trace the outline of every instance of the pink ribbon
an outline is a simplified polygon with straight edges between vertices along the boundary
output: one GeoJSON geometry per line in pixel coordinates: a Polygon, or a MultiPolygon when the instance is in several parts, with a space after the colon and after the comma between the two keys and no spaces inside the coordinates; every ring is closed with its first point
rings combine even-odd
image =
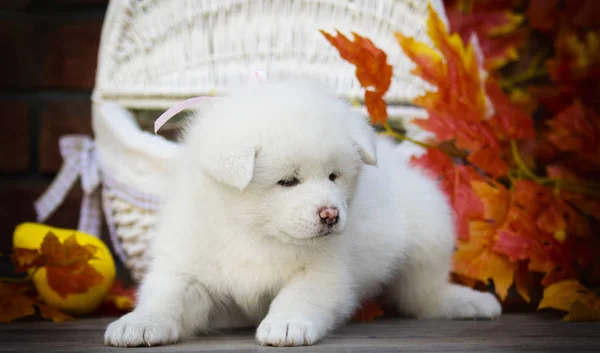
{"type": "MultiPolygon", "coordinates": [[[[170,108],[162,114],[156,120],[154,124],[154,133],[156,134],[161,127],[170,119],[177,114],[182,111],[211,99],[219,99],[213,97],[205,96],[200,97],[196,97],[185,100],[176,104],[170,108]]],[[[248,80],[253,83],[263,83],[267,81],[266,74],[261,70],[257,70],[249,74],[248,80]]]]}

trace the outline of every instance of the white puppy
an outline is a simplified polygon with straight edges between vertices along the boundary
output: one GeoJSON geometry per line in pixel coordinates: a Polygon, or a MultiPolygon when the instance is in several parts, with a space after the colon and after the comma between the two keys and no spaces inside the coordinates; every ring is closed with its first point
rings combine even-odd
{"type": "Polygon", "coordinates": [[[351,316],[362,300],[382,293],[403,313],[418,318],[495,318],[502,310],[494,296],[448,282],[455,235],[451,208],[436,184],[419,171],[408,166],[391,142],[376,136],[372,128],[344,102],[319,85],[307,83],[269,83],[242,89],[215,103],[200,117],[192,121],[183,141],[183,149],[174,169],[167,199],[157,224],[151,267],[141,285],[136,309],[109,325],[105,334],[106,345],[127,346],[168,344],[215,327],[244,323],[257,326],[256,339],[263,345],[287,346],[314,344],[351,316]]]}

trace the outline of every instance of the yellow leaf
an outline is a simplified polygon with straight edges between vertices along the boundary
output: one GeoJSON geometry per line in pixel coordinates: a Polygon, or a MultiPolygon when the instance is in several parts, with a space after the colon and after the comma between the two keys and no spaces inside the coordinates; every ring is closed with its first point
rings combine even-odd
{"type": "Polygon", "coordinates": [[[551,308],[568,312],[568,314],[562,319],[566,321],[581,321],[600,320],[600,298],[593,292],[586,288],[577,281],[578,280],[564,280],[553,284],[544,289],[543,298],[538,307],[538,311],[545,308],[551,308]]]}

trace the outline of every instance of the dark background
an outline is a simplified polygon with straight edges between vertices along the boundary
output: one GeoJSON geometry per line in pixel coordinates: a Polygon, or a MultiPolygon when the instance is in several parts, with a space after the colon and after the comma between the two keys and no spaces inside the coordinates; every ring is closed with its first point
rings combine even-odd
{"type": "MultiPolygon", "coordinates": [[[[91,135],[91,105],[90,96],[94,85],[99,39],[108,0],[0,0],[0,113],[2,124],[0,131],[0,251],[0,273],[10,267],[6,256],[10,249],[15,225],[25,221],[36,221],[33,203],[49,185],[62,162],[58,147],[58,140],[61,135],[79,133],[91,135]]],[[[77,225],[81,196],[80,185],[75,185],[67,200],[51,218],[45,222],[50,225],[75,229],[77,225]]]]}

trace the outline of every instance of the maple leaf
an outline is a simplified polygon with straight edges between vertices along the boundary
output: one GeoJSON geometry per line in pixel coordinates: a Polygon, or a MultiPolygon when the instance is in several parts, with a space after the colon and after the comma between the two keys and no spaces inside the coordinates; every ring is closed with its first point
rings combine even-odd
{"type": "Polygon", "coordinates": [[[516,263],[510,261],[507,256],[493,251],[494,237],[497,227],[484,221],[472,221],[470,224],[469,237],[469,241],[459,241],[453,259],[453,271],[460,275],[476,279],[484,283],[488,283],[491,279],[494,284],[495,290],[501,300],[505,299],[514,280],[514,273],[516,269],[516,263]]]}
{"type": "Polygon", "coordinates": [[[59,239],[50,231],[44,238],[37,255],[33,252],[37,250],[13,248],[14,259],[19,268],[27,269],[43,267],[46,269],[46,275],[49,286],[62,297],[66,298],[69,294],[84,293],[92,286],[101,284],[104,278],[101,273],[87,262],[93,258],[97,248],[92,245],[80,245],[77,241],[75,233],[61,243],[59,239]]]}
{"type": "Polygon", "coordinates": [[[500,67],[511,61],[518,59],[518,48],[522,46],[525,41],[527,32],[519,29],[524,21],[524,16],[510,11],[514,1],[497,1],[492,6],[489,1],[475,1],[468,1],[468,5],[463,1],[455,1],[445,2],[447,15],[452,32],[458,33],[464,42],[468,41],[473,34],[477,35],[485,60],[485,68],[492,69],[500,67]]]}
{"type": "Polygon", "coordinates": [[[538,307],[538,311],[545,308],[551,308],[568,312],[568,314],[562,319],[566,321],[585,321],[600,320],[600,298],[593,292],[583,286],[576,280],[565,280],[553,284],[544,289],[543,298],[538,307]]]}
{"type": "Polygon", "coordinates": [[[34,315],[35,313],[35,308],[36,300],[25,294],[28,289],[23,286],[8,284],[0,281],[0,323],[8,323],[14,320],[22,317],[34,315]]]}
{"type": "Polygon", "coordinates": [[[591,32],[587,32],[584,41],[580,40],[576,33],[568,32],[563,32],[558,36],[556,44],[557,58],[547,61],[548,70],[553,80],[557,82],[570,82],[588,78],[590,74],[597,78],[600,74],[597,69],[600,64],[600,32],[591,32]]]}
{"type": "Polygon", "coordinates": [[[379,123],[384,124],[387,120],[387,107],[382,95],[380,93],[369,90],[365,91],[365,104],[369,114],[373,123],[379,123]]]}
{"type": "Polygon", "coordinates": [[[392,66],[387,63],[387,56],[385,52],[375,46],[371,40],[353,32],[353,41],[351,41],[337,30],[335,36],[321,30],[321,32],[325,37],[338,51],[341,57],[356,67],[356,76],[362,87],[366,89],[365,96],[365,104],[370,115],[373,123],[385,123],[388,117],[385,103],[383,97],[390,87],[393,70],[392,66]]]}
{"type": "Polygon", "coordinates": [[[488,147],[481,149],[474,152],[469,155],[467,160],[471,163],[479,168],[488,174],[496,178],[508,175],[509,171],[509,167],[506,161],[502,157],[499,151],[488,147]]]}
{"type": "Polygon", "coordinates": [[[135,305],[136,299],[136,292],[134,288],[124,289],[120,280],[115,280],[105,299],[107,301],[113,303],[116,308],[122,311],[129,311],[133,309],[135,305]]]}
{"type": "Polygon", "coordinates": [[[527,265],[525,261],[520,261],[517,266],[514,276],[515,280],[515,288],[519,294],[525,301],[530,304],[531,300],[530,290],[533,286],[533,278],[532,274],[529,270],[527,265]]]}
{"type": "Polygon", "coordinates": [[[73,320],[74,318],[62,312],[61,311],[46,304],[38,301],[37,306],[39,310],[40,314],[42,318],[51,320],[56,323],[64,322],[73,320]]]}
{"type": "Polygon", "coordinates": [[[450,35],[447,31],[444,24],[429,4],[429,15],[427,31],[436,49],[430,48],[425,44],[397,32],[394,34],[403,51],[417,66],[412,73],[425,79],[436,86],[438,90],[434,92],[428,92],[422,97],[416,98],[415,103],[437,113],[441,119],[451,116],[461,116],[462,120],[469,122],[479,122],[486,116],[487,106],[485,96],[481,84],[479,63],[472,45],[465,46],[457,34],[450,35]],[[437,54],[435,49],[440,52],[445,61],[437,54]]]}
{"type": "Polygon", "coordinates": [[[531,139],[535,137],[536,133],[533,126],[533,119],[517,104],[512,102],[501,89],[499,85],[492,79],[488,78],[485,84],[485,90],[488,97],[494,106],[495,114],[490,118],[489,123],[493,128],[497,136],[504,140],[517,139],[531,139]]]}
{"type": "Polygon", "coordinates": [[[16,268],[17,272],[23,272],[33,268],[39,267],[44,261],[37,249],[14,248],[11,255],[11,259],[16,268]]]}
{"type": "Polygon", "coordinates": [[[562,151],[576,153],[581,155],[593,163],[600,164],[600,116],[590,109],[587,109],[581,102],[576,102],[564,110],[555,117],[547,122],[550,129],[546,134],[546,138],[557,148],[562,151]]]}
{"type": "Polygon", "coordinates": [[[355,314],[353,318],[355,320],[363,322],[368,322],[372,321],[376,318],[384,315],[384,310],[383,312],[381,300],[375,299],[371,300],[367,300],[362,303],[360,308],[355,314]]]}
{"type": "Polygon", "coordinates": [[[55,322],[63,322],[73,319],[69,315],[65,314],[58,310],[47,305],[36,298],[36,294],[31,284],[17,284],[7,283],[0,281],[0,323],[8,323],[20,318],[31,316],[36,314],[36,308],[38,309],[41,317],[45,319],[51,319],[55,322]]]}

